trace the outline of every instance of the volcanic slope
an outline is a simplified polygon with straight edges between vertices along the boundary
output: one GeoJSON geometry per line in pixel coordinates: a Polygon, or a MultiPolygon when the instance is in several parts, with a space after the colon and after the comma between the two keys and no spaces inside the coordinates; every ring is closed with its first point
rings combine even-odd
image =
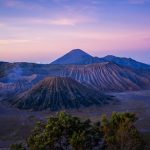
{"type": "Polygon", "coordinates": [[[108,102],[109,99],[110,101],[110,97],[106,96],[103,94],[95,90],[85,86],[78,82],[70,78],[66,77],[48,77],[41,81],[37,84],[31,89],[18,95],[11,99],[11,104],[21,109],[25,109],[40,110],[49,109],[53,111],[57,110],[74,108],[78,108],[82,106],[83,106],[87,107],[95,104],[96,105],[101,105],[108,102]]]}
{"type": "Polygon", "coordinates": [[[61,74],[61,76],[70,77],[78,81],[83,84],[85,84],[97,89],[107,91],[118,91],[133,90],[137,90],[146,89],[150,88],[150,78],[149,74],[145,75],[140,74],[137,73],[133,70],[128,68],[122,67],[116,64],[108,62],[104,63],[103,63],[84,65],[71,65],[66,67],[61,74]]]}

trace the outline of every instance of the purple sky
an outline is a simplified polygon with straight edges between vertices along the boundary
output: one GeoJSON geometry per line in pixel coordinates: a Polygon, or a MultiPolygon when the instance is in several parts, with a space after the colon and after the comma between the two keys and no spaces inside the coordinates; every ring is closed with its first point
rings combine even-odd
{"type": "Polygon", "coordinates": [[[128,57],[150,64],[150,0],[0,0],[0,61],[22,61],[35,62],[48,63],[72,49],[79,48],[84,50],[92,55],[100,57],[108,54],[112,55],[128,57]]]}

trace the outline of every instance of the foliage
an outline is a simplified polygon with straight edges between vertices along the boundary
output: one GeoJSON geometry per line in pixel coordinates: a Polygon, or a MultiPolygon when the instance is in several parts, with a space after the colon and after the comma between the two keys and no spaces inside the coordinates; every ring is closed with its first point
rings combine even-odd
{"type": "MultiPolygon", "coordinates": [[[[38,122],[35,128],[30,136],[27,140],[28,149],[31,150],[103,150],[139,150],[143,149],[143,145],[144,145],[139,133],[136,128],[134,124],[137,119],[134,113],[113,113],[110,118],[104,115],[101,122],[92,123],[90,120],[82,121],[78,118],[62,112],[53,117],[50,117],[47,122],[38,122]]],[[[25,150],[21,144],[11,145],[11,150],[25,150]]]]}
{"type": "Polygon", "coordinates": [[[138,150],[143,149],[143,142],[138,131],[137,130],[134,124],[137,119],[135,115],[136,114],[130,113],[113,113],[110,119],[106,118],[108,117],[104,115],[102,118],[102,129],[104,133],[105,145],[105,149],[110,150],[138,150]]]}
{"type": "Polygon", "coordinates": [[[23,147],[22,143],[18,144],[12,144],[10,149],[13,150],[25,150],[24,145],[23,147]]]}
{"type": "Polygon", "coordinates": [[[99,147],[102,145],[100,144],[102,137],[102,135],[100,131],[100,125],[99,123],[95,124],[92,124],[90,120],[82,121],[78,118],[62,112],[63,113],[59,113],[56,117],[51,117],[46,124],[39,122],[31,135],[28,140],[28,144],[31,150],[65,150],[69,149],[80,150],[86,149],[87,150],[91,150],[95,147],[99,147]]]}

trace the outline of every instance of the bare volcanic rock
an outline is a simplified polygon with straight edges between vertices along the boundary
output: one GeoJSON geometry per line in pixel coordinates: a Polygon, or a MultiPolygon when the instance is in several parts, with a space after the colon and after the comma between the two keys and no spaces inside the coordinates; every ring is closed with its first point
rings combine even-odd
{"type": "Polygon", "coordinates": [[[41,81],[37,84],[31,89],[18,95],[11,99],[11,104],[19,108],[24,109],[43,110],[43,109],[58,110],[63,109],[78,108],[82,106],[86,106],[85,107],[93,105],[100,105],[108,102],[106,101],[111,99],[110,98],[99,92],[93,89],[89,88],[74,80],[70,78],[66,77],[48,77],[41,81]]]}
{"type": "Polygon", "coordinates": [[[71,65],[66,67],[62,72],[61,76],[70,77],[78,81],[83,84],[89,85],[94,88],[101,90],[108,91],[117,91],[134,90],[149,89],[150,87],[150,78],[149,74],[145,75],[138,73],[131,69],[124,67],[122,67],[116,64],[108,62],[104,62],[106,63],[91,64],[87,65],[71,65]]]}

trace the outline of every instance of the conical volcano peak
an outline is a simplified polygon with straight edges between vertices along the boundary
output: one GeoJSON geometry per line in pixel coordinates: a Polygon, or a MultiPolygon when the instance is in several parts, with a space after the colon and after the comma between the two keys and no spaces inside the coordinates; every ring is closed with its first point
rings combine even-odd
{"type": "Polygon", "coordinates": [[[74,49],[69,52],[67,53],[69,54],[74,53],[75,54],[79,54],[91,56],[92,55],[90,55],[84,51],[80,49],[74,49]]]}
{"type": "Polygon", "coordinates": [[[72,50],[63,56],[59,58],[53,62],[51,63],[54,64],[89,64],[95,62],[93,63],[98,62],[99,62],[99,60],[93,57],[87,53],[80,49],[74,49],[72,50]]]}
{"type": "Polygon", "coordinates": [[[103,58],[116,58],[116,56],[112,55],[107,55],[103,58]]]}
{"type": "Polygon", "coordinates": [[[80,49],[74,49],[70,51],[66,54],[63,56],[74,57],[74,58],[77,57],[85,57],[92,58],[92,56],[84,51],[80,49]]]}
{"type": "Polygon", "coordinates": [[[86,61],[93,58],[91,57],[93,56],[91,56],[83,51],[84,50],[78,49],[74,49],[72,50],[63,56],[59,58],[53,62],[51,63],[54,64],[85,64],[86,61]]]}
{"type": "Polygon", "coordinates": [[[67,109],[83,107],[87,107],[93,105],[100,105],[105,103],[109,98],[109,96],[105,96],[105,95],[92,88],[83,85],[75,80],[68,77],[49,77],[44,79],[38,83],[29,90],[17,95],[12,99],[11,100],[11,104],[19,108],[24,109],[42,110],[46,109],[55,110],[67,109]]]}

